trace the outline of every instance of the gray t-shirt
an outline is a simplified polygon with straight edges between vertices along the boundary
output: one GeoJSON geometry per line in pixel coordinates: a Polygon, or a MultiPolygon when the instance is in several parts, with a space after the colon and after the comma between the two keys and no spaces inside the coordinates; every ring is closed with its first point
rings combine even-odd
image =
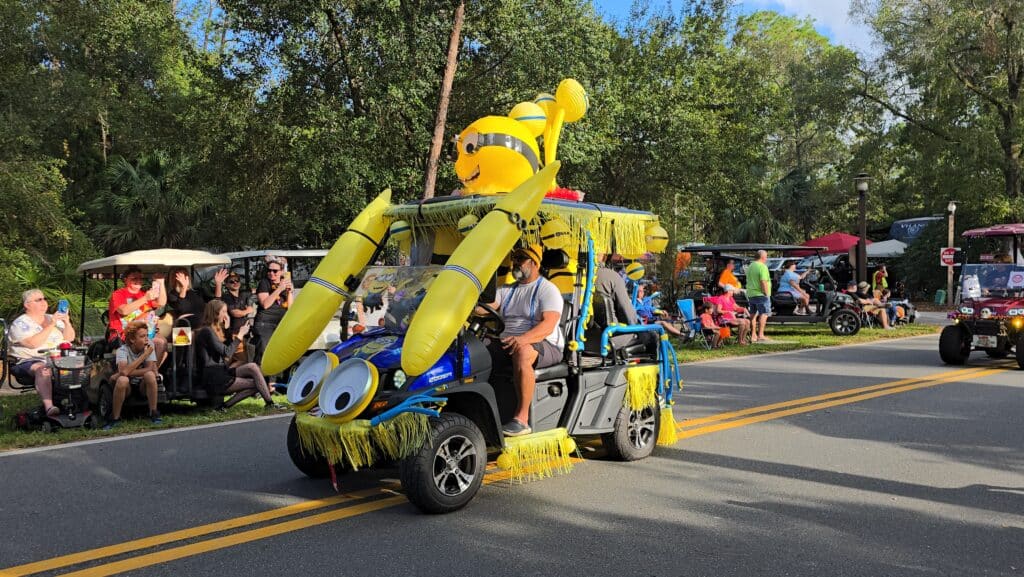
{"type": "MultiPolygon", "coordinates": [[[[129,344],[125,344],[117,349],[115,357],[115,366],[118,366],[122,364],[131,364],[142,355],[142,350],[137,355],[131,348],[129,344]]],[[[154,351],[152,351],[146,361],[156,362],[157,359],[154,351]]],[[[139,367],[140,369],[146,363],[142,363],[139,367]]]]}
{"type": "Polygon", "coordinates": [[[614,271],[605,267],[597,268],[595,290],[604,298],[605,302],[611,304],[611,311],[615,318],[607,320],[610,323],[614,322],[632,325],[638,324],[637,314],[627,290],[624,279],[614,271]]]}
{"type": "MultiPolygon", "coordinates": [[[[528,284],[515,283],[501,287],[497,290],[497,300],[505,327],[502,336],[518,336],[526,333],[543,319],[543,312],[554,312],[561,316],[564,304],[561,294],[555,284],[540,276],[536,281],[528,284]]],[[[557,324],[554,329],[545,339],[560,350],[564,349],[564,338],[557,324]]]]}

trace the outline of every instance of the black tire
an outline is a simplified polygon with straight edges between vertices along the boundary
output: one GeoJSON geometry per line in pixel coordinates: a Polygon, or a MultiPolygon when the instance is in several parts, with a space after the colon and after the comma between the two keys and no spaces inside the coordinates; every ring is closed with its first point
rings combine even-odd
{"type": "Polygon", "coordinates": [[[616,418],[613,432],[602,435],[602,443],[611,458],[622,461],[634,461],[648,457],[652,452],[656,444],[660,425],[660,407],[657,405],[645,408],[639,411],[631,411],[627,406],[623,405],[616,418]]]}
{"type": "Polygon", "coordinates": [[[857,334],[861,327],[861,321],[859,315],[850,309],[840,308],[833,312],[829,317],[828,324],[833,333],[838,336],[851,336],[857,334]]]}
{"type": "Polygon", "coordinates": [[[467,417],[454,413],[444,413],[436,418],[431,418],[431,439],[416,453],[400,462],[400,479],[408,499],[423,512],[434,514],[452,512],[465,506],[477,493],[482,483],[487,459],[487,451],[484,437],[477,425],[467,417]]]}
{"type": "Polygon", "coordinates": [[[41,429],[42,433],[51,433],[55,432],[60,429],[60,426],[48,419],[42,422],[41,429]]]}
{"type": "Polygon", "coordinates": [[[1019,368],[1024,369],[1024,333],[1022,333],[1018,338],[1016,345],[1016,357],[1018,364],[1019,368]]]}
{"type": "Polygon", "coordinates": [[[940,334],[939,349],[940,356],[943,362],[950,365],[963,365],[969,357],[971,350],[971,346],[970,341],[967,337],[963,328],[958,325],[949,325],[944,328],[940,334]]]}
{"type": "Polygon", "coordinates": [[[97,420],[95,415],[91,414],[83,421],[83,428],[90,430],[98,429],[97,420]]]}
{"type": "Polygon", "coordinates": [[[108,422],[111,420],[113,400],[113,385],[108,382],[101,382],[97,402],[97,411],[104,421],[104,422],[108,422]]]}
{"type": "MultiPolygon", "coordinates": [[[[321,456],[307,453],[303,450],[297,430],[296,419],[294,416],[288,428],[287,441],[287,448],[289,456],[294,464],[299,470],[310,478],[319,479],[330,477],[330,468],[327,459],[321,456]]],[[[335,468],[336,474],[343,472],[343,467],[336,465],[335,468]]]]}

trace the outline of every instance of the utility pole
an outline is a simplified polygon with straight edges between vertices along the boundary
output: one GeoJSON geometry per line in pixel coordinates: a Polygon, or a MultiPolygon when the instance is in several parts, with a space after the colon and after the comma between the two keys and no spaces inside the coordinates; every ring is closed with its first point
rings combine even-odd
{"type": "Polygon", "coordinates": [[[855,185],[858,195],[859,219],[859,237],[857,249],[857,282],[867,282],[866,249],[866,198],[868,191],[870,178],[867,174],[862,172],[854,178],[855,185]]]}
{"type": "MultiPolygon", "coordinates": [[[[955,238],[955,221],[956,201],[950,201],[947,206],[948,226],[947,247],[954,247],[955,238]]],[[[947,266],[947,305],[952,306],[954,301],[953,285],[954,277],[954,266],[947,266]]]]}
{"type": "Polygon", "coordinates": [[[437,114],[426,171],[425,187],[423,197],[425,199],[434,197],[438,164],[444,137],[444,133],[451,89],[456,68],[461,31],[464,19],[465,0],[460,0],[455,12],[453,26],[449,44],[446,66],[443,77],[437,114]]]}

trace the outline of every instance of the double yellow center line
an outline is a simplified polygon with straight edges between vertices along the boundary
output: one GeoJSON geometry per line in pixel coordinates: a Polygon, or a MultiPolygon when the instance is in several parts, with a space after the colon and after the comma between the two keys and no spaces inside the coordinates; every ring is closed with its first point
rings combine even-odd
{"type": "MultiPolygon", "coordinates": [[[[0,570],[0,577],[19,577],[81,564],[245,527],[274,521],[323,509],[331,510],[123,559],[64,574],[76,577],[96,577],[112,575],[246,543],[391,507],[405,502],[406,498],[385,487],[378,487],[327,498],[301,502],[284,507],[231,519],[21,565],[0,570]]],[[[922,377],[906,379],[776,403],[684,421],[677,425],[680,439],[688,438],[770,420],[918,389],[985,376],[1011,369],[1011,364],[992,367],[977,367],[944,372],[922,377]]],[[[491,470],[484,478],[485,485],[509,479],[507,472],[491,470]]]]}
{"type": "Polygon", "coordinates": [[[678,438],[684,439],[761,422],[867,400],[875,398],[993,374],[1011,369],[1011,365],[1006,364],[995,367],[976,367],[944,372],[922,377],[903,379],[880,384],[780,402],[701,418],[686,420],[677,425],[678,438]]]}

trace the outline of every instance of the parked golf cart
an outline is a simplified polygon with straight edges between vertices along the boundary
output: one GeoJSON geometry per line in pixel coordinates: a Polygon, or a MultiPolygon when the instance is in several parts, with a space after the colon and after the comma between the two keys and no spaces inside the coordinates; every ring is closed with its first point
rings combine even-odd
{"type": "MultiPolygon", "coordinates": [[[[196,267],[228,266],[230,259],[203,251],[170,249],[154,249],[128,252],[82,263],[76,270],[82,274],[82,313],[80,327],[86,327],[86,295],[89,282],[100,282],[110,287],[108,294],[119,287],[123,273],[129,268],[136,267],[146,275],[168,272],[173,267],[184,267],[189,269],[193,279],[197,279],[196,267]]],[[[203,403],[210,401],[209,393],[196,376],[192,343],[186,321],[181,321],[182,326],[173,326],[168,314],[157,325],[160,333],[168,342],[168,357],[160,368],[161,379],[158,384],[159,404],[174,400],[187,400],[203,403]]],[[[115,351],[104,335],[94,338],[88,354],[95,366],[86,391],[90,401],[105,420],[111,417],[113,395],[114,356],[115,351]]],[[[146,406],[145,393],[133,387],[125,401],[124,407],[146,406]]],[[[101,317],[105,331],[107,324],[107,314],[105,308],[101,317]]]]}
{"type": "Polygon", "coordinates": [[[669,341],[657,339],[658,325],[634,327],[586,327],[587,306],[602,307],[594,298],[596,255],[609,252],[613,237],[620,246],[644,253],[644,231],[657,226],[657,217],[651,213],[593,204],[545,199],[536,218],[522,228],[522,238],[538,244],[542,222],[571,223],[569,247],[545,250],[541,265],[544,276],[568,275],[565,306],[559,327],[567,343],[561,364],[536,370],[537,383],[531,407],[529,427],[549,443],[550,459],[522,462],[512,455],[527,437],[505,438],[500,427],[517,411],[512,375],[495,370],[484,341],[502,333],[502,319],[485,304],[494,301],[495,286],[505,282],[507,269],[481,281],[485,285],[478,303],[488,313],[467,319],[438,362],[420,375],[405,374],[402,359],[411,325],[421,316],[445,312],[420,310],[441,275],[455,267],[434,265],[442,239],[462,238],[453,224],[469,213],[483,219],[503,197],[441,197],[421,203],[389,206],[383,217],[413,230],[411,245],[397,242],[408,266],[369,266],[345,285],[352,298],[384,307],[384,324],[355,335],[324,353],[313,353],[295,371],[287,396],[298,412],[288,431],[287,450],[297,469],[310,476],[322,477],[383,462],[399,461],[401,483],[409,500],[426,513],[450,512],[465,506],[481,487],[488,458],[497,456],[499,466],[530,475],[530,471],[570,466],[574,438],[599,437],[612,457],[627,461],[648,457],[658,440],[662,408],[671,396],[671,383],[677,382],[676,363],[669,341]],[[645,332],[653,337],[618,347],[608,338],[616,332],[645,332]],[[632,405],[626,388],[649,376],[649,396],[637,393],[641,400],[632,405]],[[590,238],[587,231],[603,231],[599,238],[590,238]],[[364,439],[382,430],[376,441],[364,439]]]}
{"type": "Polygon", "coordinates": [[[1003,358],[1015,352],[1018,365],[1024,369],[1024,258],[1020,255],[1024,245],[1024,223],[999,225],[966,231],[963,235],[967,244],[962,254],[970,255],[979,254],[978,259],[963,263],[960,275],[959,306],[948,315],[954,323],[944,328],[940,336],[939,347],[940,358],[947,364],[963,365],[973,350],[983,350],[990,358],[1003,358]]]}
{"type": "MultiPolygon", "coordinates": [[[[861,329],[861,310],[855,299],[838,290],[838,285],[825,266],[820,247],[812,247],[792,245],[743,243],[739,244],[703,245],[684,246],[679,250],[697,253],[708,253],[716,260],[721,259],[721,254],[736,253],[755,253],[760,250],[785,255],[797,252],[814,251],[814,257],[795,257],[791,260],[816,258],[822,268],[814,267],[800,285],[811,295],[812,315],[795,315],[796,302],[790,294],[777,292],[771,296],[772,314],[768,319],[768,324],[784,324],[803,323],[810,324],[827,323],[834,334],[841,336],[855,335],[861,329]]],[[[734,295],[738,305],[747,307],[747,297],[741,292],[734,295]]],[[[773,288],[778,289],[776,281],[773,288]]],[[[711,287],[717,286],[711,281],[711,287]]]]}

